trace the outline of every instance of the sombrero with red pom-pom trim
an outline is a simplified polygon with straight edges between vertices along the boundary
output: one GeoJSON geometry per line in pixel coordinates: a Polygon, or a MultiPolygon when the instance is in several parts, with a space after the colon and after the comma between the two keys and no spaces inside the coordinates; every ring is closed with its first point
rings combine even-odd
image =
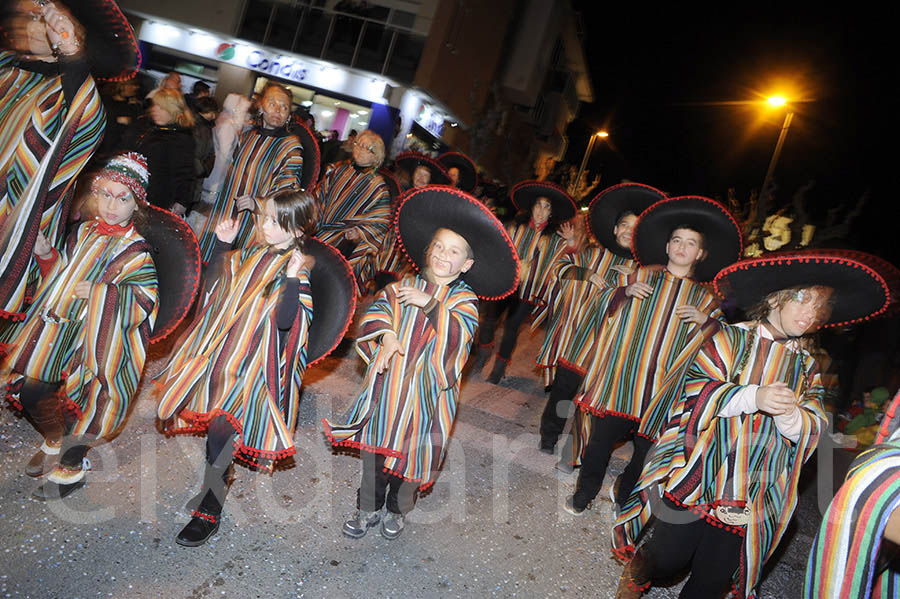
{"type": "Polygon", "coordinates": [[[300,185],[303,190],[312,190],[318,182],[320,173],[321,158],[319,146],[313,133],[304,123],[300,122],[291,124],[290,133],[297,136],[301,143],[303,151],[303,162],[300,180],[300,185]]]}
{"type": "Polygon", "coordinates": [[[149,339],[150,344],[162,341],[177,328],[190,309],[198,288],[201,265],[199,247],[196,237],[188,224],[181,218],[170,212],[142,201],[140,209],[148,212],[147,217],[140,223],[136,222],[134,226],[151,247],[150,255],[155,264],[157,273],[159,306],[155,323],[149,339]]]}
{"type": "Polygon", "coordinates": [[[395,175],[389,169],[382,167],[377,172],[383,179],[388,188],[391,200],[392,207],[402,193],[401,184],[395,175]]]}
{"type": "Polygon", "coordinates": [[[632,242],[632,254],[641,265],[665,265],[669,262],[666,247],[670,235],[677,227],[686,226],[703,234],[703,242],[706,258],[696,264],[693,278],[699,282],[711,281],[720,270],[740,259],[742,251],[742,238],[740,226],[728,209],[714,200],[699,196],[679,196],[658,201],[643,212],[635,225],[632,242]]]}
{"type": "Polygon", "coordinates": [[[535,201],[540,197],[544,197],[551,203],[552,211],[551,218],[557,222],[562,222],[570,219],[575,216],[576,210],[575,202],[564,189],[557,185],[543,181],[529,180],[518,183],[512,188],[510,195],[512,202],[518,211],[530,211],[535,201]]]}
{"type": "Polygon", "coordinates": [[[878,271],[868,264],[871,256],[860,252],[842,255],[836,250],[805,250],[795,252],[773,253],[760,257],[740,261],[725,268],[715,277],[714,286],[720,297],[731,299],[739,308],[748,309],[773,292],[794,287],[828,286],[834,289],[832,312],[824,327],[843,326],[870,319],[885,312],[891,301],[891,293],[888,284],[878,271]]]}
{"type": "Polygon", "coordinates": [[[437,185],[446,185],[450,183],[449,175],[441,164],[435,160],[423,154],[415,152],[406,152],[398,155],[394,158],[394,163],[397,168],[405,170],[409,173],[410,185],[412,185],[412,179],[415,169],[420,166],[424,166],[429,170],[431,175],[430,184],[437,185]]]}
{"type": "Polygon", "coordinates": [[[447,152],[437,157],[437,161],[447,170],[449,176],[450,169],[454,168],[458,169],[459,175],[458,182],[456,186],[460,189],[468,193],[473,193],[478,184],[478,179],[477,168],[474,162],[466,155],[458,152],[447,152]]]}
{"type": "Polygon", "coordinates": [[[650,206],[666,197],[663,192],[650,186],[638,183],[629,182],[612,186],[598,193],[590,202],[587,222],[592,235],[604,248],[623,258],[632,258],[631,247],[624,248],[619,245],[613,232],[621,215],[626,212],[630,212],[637,216],[650,206]]]}
{"type": "Polygon", "coordinates": [[[412,190],[403,196],[396,221],[397,232],[403,251],[417,269],[421,270],[424,264],[426,248],[431,242],[435,232],[440,228],[450,229],[465,238],[472,250],[475,264],[462,277],[479,297],[486,299],[500,299],[514,292],[519,283],[519,261],[513,244],[502,224],[487,207],[475,198],[459,189],[452,187],[434,185],[412,190]]]}
{"type": "Polygon", "coordinates": [[[350,324],[355,310],[357,293],[356,281],[351,266],[338,250],[316,238],[308,238],[306,242],[306,252],[315,258],[315,263],[309,277],[313,304],[313,318],[309,328],[307,347],[307,366],[311,365],[324,358],[340,343],[350,324]]]}

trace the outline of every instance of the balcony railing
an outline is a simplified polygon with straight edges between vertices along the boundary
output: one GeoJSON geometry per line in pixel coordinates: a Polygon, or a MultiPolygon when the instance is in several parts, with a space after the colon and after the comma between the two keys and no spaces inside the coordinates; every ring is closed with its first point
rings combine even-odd
{"type": "Polygon", "coordinates": [[[239,38],[275,48],[322,59],[386,76],[404,83],[411,83],[414,79],[426,38],[406,28],[363,16],[329,10],[298,3],[286,3],[269,0],[247,0],[238,32],[239,38]]]}

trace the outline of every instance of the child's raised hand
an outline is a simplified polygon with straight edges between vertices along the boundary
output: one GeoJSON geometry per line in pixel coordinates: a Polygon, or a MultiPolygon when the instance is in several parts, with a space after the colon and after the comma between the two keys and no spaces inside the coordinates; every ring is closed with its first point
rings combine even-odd
{"type": "Polygon", "coordinates": [[[236,219],[224,219],[216,226],[215,231],[217,238],[221,241],[229,244],[233,242],[237,235],[239,227],[238,223],[236,219]]]}
{"type": "Polygon", "coordinates": [[[74,296],[81,299],[87,299],[90,297],[90,293],[92,285],[91,281],[80,281],[74,286],[73,293],[74,296]]]}
{"type": "Polygon", "coordinates": [[[791,389],[784,382],[778,382],[770,385],[762,386],[757,389],[755,398],[757,407],[760,411],[774,416],[781,415],[790,415],[797,407],[797,398],[791,389]]]}
{"type": "Polygon", "coordinates": [[[383,334],[381,338],[381,351],[379,352],[374,365],[377,374],[381,374],[389,367],[390,362],[394,355],[404,355],[396,335],[392,330],[383,334]]]}
{"type": "Polygon", "coordinates": [[[415,287],[409,286],[400,286],[397,292],[397,296],[401,304],[406,305],[410,305],[420,307],[424,307],[433,297],[415,287]]]}
{"type": "Polygon", "coordinates": [[[559,233],[562,238],[566,241],[570,247],[575,245],[574,241],[575,237],[575,230],[574,225],[570,222],[563,222],[559,227],[559,233]]]}
{"type": "Polygon", "coordinates": [[[286,276],[289,278],[296,278],[300,270],[305,266],[311,271],[315,263],[315,258],[310,255],[305,255],[298,249],[293,250],[286,269],[286,276]]]}
{"type": "Polygon", "coordinates": [[[236,198],[236,207],[237,211],[254,211],[256,208],[256,200],[249,195],[244,195],[236,198]]]}
{"type": "Polygon", "coordinates": [[[53,249],[47,238],[40,232],[38,232],[35,242],[34,249],[34,253],[38,258],[45,259],[50,257],[53,249]]]}
{"type": "Polygon", "coordinates": [[[687,305],[681,305],[676,307],[675,312],[676,316],[685,321],[691,322],[702,325],[708,320],[709,316],[694,306],[686,304],[687,305]]]}

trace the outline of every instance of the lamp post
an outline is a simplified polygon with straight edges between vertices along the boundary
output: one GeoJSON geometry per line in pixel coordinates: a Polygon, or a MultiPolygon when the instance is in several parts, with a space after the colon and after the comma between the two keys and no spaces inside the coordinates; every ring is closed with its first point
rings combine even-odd
{"type": "MultiPolygon", "coordinates": [[[[793,116],[793,111],[788,109],[771,159],[768,168],[760,193],[760,199],[767,195],[769,186],[774,172],[775,167],[779,159],[793,116]]],[[[772,96],[766,99],[769,106],[780,107],[787,105],[787,100],[782,96],[772,96]]]]}
{"type": "Polygon", "coordinates": [[[591,136],[575,180],[576,188],[580,181],[586,166],[586,164],[590,155],[596,138],[608,138],[608,132],[601,130],[591,135],[591,136]]]}

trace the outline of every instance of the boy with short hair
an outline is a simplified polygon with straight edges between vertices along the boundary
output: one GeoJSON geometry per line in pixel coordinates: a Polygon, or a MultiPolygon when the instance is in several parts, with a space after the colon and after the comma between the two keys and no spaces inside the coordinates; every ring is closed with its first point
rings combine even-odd
{"type": "Polygon", "coordinates": [[[518,264],[513,247],[500,222],[474,198],[458,190],[445,187],[424,187],[406,196],[399,210],[397,223],[402,247],[420,272],[382,289],[360,323],[357,350],[368,366],[362,392],[348,415],[348,424],[337,425],[323,419],[326,434],[333,445],[359,448],[363,464],[362,479],[357,498],[357,514],[343,525],[343,534],[358,539],[381,521],[381,536],[395,540],[405,527],[404,516],[413,508],[418,491],[432,486],[442,463],[456,411],[460,378],[478,322],[478,295],[487,298],[503,297],[514,291],[518,282],[518,264]]]}
{"type": "Polygon", "coordinates": [[[626,285],[602,293],[606,308],[601,313],[604,321],[596,343],[596,355],[586,374],[581,395],[576,398],[576,406],[591,416],[591,429],[582,453],[582,461],[575,493],[566,502],[566,510],[576,515],[583,512],[599,492],[614,444],[625,436],[634,440],[634,452],[613,499],[618,505],[627,497],[640,473],[645,455],[658,435],[673,400],[672,392],[684,369],[705,339],[716,331],[719,314],[716,297],[697,282],[710,280],[719,269],[739,258],[741,245],[740,229],[725,208],[712,200],[696,197],[678,197],[659,201],[644,212],[635,228],[633,249],[638,262],[643,265],[628,277],[626,285]]]}

